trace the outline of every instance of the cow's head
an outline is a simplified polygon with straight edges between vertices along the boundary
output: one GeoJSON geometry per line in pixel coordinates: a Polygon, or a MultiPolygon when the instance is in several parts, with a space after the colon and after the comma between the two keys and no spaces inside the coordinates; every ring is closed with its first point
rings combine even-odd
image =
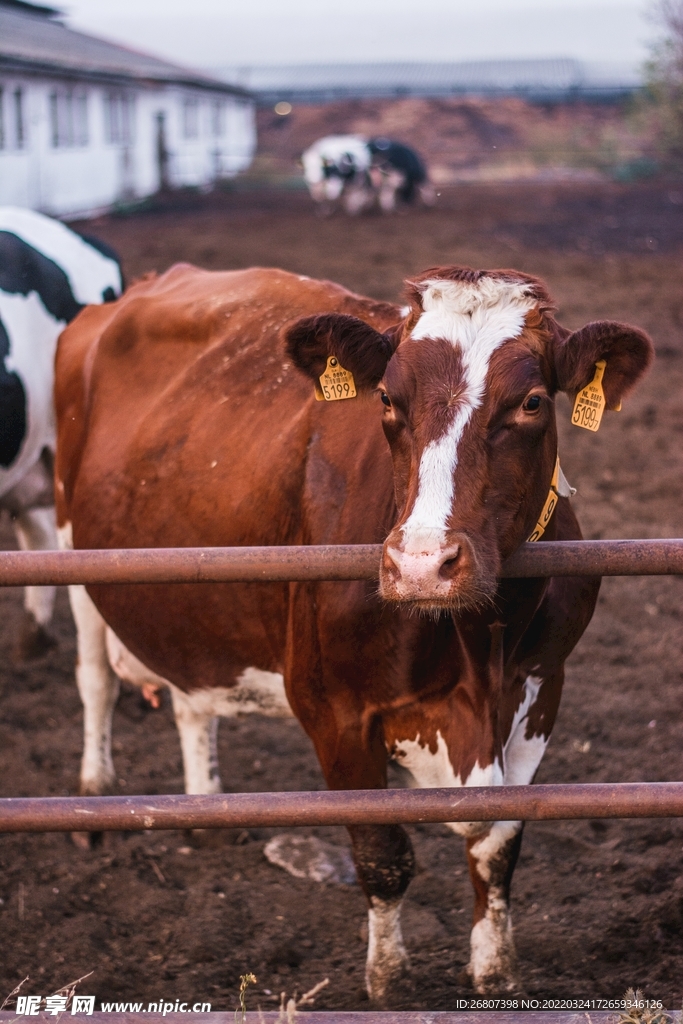
{"type": "Polygon", "coordinates": [[[493,597],[501,564],[532,532],[548,494],[557,451],[554,397],[561,390],[571,397],[593,379],[596,361],[606,359],[603,386],[607,408],[615,408],[650,364],[653,347],[644,332],[616,322],[598,321],[571,333],[558,325],[552,316],[553,304],[541,281],[516,271],[477,271],[457,267],[430,270],[409,285],[410,308],[402,323],[383,335],[357,318],[334,313],[300,320],[287,331],[287,348],[296,365],[315,380],[322,374],[330,354],[353,373],[358,393],[377,391],[383,426],[393,457],[397,520],[384,545],[379,585],[383,598],[431,610],[475,607],[493,597]]]}

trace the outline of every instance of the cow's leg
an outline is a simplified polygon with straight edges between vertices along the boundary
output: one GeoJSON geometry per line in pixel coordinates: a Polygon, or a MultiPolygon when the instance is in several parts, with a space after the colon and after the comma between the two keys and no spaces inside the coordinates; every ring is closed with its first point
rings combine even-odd
{"type": "MultiPolygon", "coordinates": [[[[521,827],[521,823],[509,823],[450,822],[449,827],[457,834],[467,837],[470,865],[476,898],[470,962],[467,972],[477,990],[484,993],[497,989],[508,991],[516,989],[515,962],[508,908],[509,880],[517,853],[515,838],[521,827]]],[[[463,782],[454,772],[448,747],[439,732],[435,750],[417,740],[400,740],[395,743],[393,753],[398,764],[410,773],[416,786],[423,788],[462,786],[463,782]]],[[[505,780],[499,761],[495,759],[489,766],[472,771],[464,781],[465,786],[499,785],[505,780]]]]}
{"type": "MultiPolygon", "coordinates": [[[[475,988],[480,993],[515,991],[519,989],[509,904],[511,879],[521,846],[523,822],[495,822],[486,836],[468,841],[468,859],[475,895],[470,964],[467,971],[475,988]]],[[[562,688],[563,674],[560,670],[545,679],[530,674],[525,681],[521,701],[516,711],[504,752],[504,784],[509,785],[527,785],[532,782],[543,756],[555,720],[562,688]]]]}
{"type": "MultiPolygon", "coordinates": [[[[119,691],[119,680],[111,670],[107,656],[105,638],[107,627],[83,585],[73,585],[68,587],[70,604],[77,631],[77,648],[76,681],[84,710],[84,745],[81,765],[80,790],[83,795],[99,795],[114,789],[115,776],[111,753],[111,729],[113,713],[119,691]]],[[[100,840],[103,833],[72,832],[72,838],[76,845],[86,849],[100,840]]],[[[58,544],[63,551],[73,548],[71,524],[67,523],[57,531],[58,544]]]]}
{"type": "Polygon", "coordinates": [[[425,182],[417,187],[422,204],[429,207],[435,205],[437,196],[434,186],[429,182],[425,182]]]}
{"type": "MultiPolygon", "coordinates": [[[[183,754],[186,792],[200,794],[221,792],[217,747],[218,718],[257,713],[270,717],[292,717],[292,711],[285,694],[282,674],[249,666],[235,677],[231,686],[200,689],[185,693],[167,681],[148,673],[148,681],[168,686],[171,691],[173,706],[183,754]]],[[[140,669],[145,668],[138,662],[140,669]]]]}
{"type": "Polygon", "coordinates": [[[111,669],[106,648],[106,624],[83,586],[69,586],[69,597],[77,631],[77,653],[76,680],[84,711],[84,748],[82,760],[80,786],[82,794],[98,795],[111,790],[114,786],[115,776],[111,752],[111,733],[113,713],[119,693],[119,679],[111,669]]]}
{"type": "MultiPolygon", "coordinates": [[[[359,879],[368,901],[368,944],[365,979],[369,998],[375,1002],[384,1003],[391,985],[408,971],[410,964],[403,940],[400,919],[402,899],[414,874],[415,863],[411,841],[404,828],[398,825],[357,825],[348,827],[359,879]]],[[[338,728],[336,722],[323,723],[324,716],[321,710],[315,717],[319,727],[311,732],[326,780],[331,789],[373,789],[385,787],[387,754],[380,736],[368,737],[362,728],[338,728]]]]}
{"type": "MultiPolygon", "coordinates": [[[[347,640],[338,640],[338,606],[324,603],[331,584],[291,584],[287,647],[284,678],[289,706],[312,741],[327,785],[332,790],[368,790],[386,788],[388,755],[380,718],[365,718],[350,691],[339,685],[334,667],[348,661],[347,640]]],[[[402,899],[414,874],[415,866],[411,842],[404,828],[398,825],[355,825],[349,827],[358,877],[368,902],[368,944],[365,978],[369,999],[379,1003],[384,1001],[392,984],[410,967],[402,936],[400,918],[402,899]]],[[[353,683],[361,691],[362,657],[353,683]]]]}
{"type": "MultiPolygon", "coordinates": [[[[24,605],[25,613],[21,631],[15,648],[16,656],[22,660],[40,657],[55,646],[57,642],[47,629],[53,614],[56,588],[52,586],[27,586],[25,590],[24,605]]],[[[23,509],[15,515],[13,521],[18,543],[22,550],[54,550],[58,547],[54,506],[23,509]]]]}
{"type": "Polygon", "coordinates": [[[397,196],[400,188],[405,182],[405,176],[399,172],[391,171],[383,173],[379,194],[379,206],[384,213],[391,213],[396,210],[397,202],[397,196]]]}
{"type": "Polygon", "coordinates": [[[185,782],[185,792],[189,794],[208,794],[221,792],[217,747],[218,717],[202,698],[203,693],[198,696],[186,694],[171,684],[170,688],[176,725],[179,733],[183,759],[185,782]]]}
{"type": "Polygon", "coordinates": [[[351,184],[345,188],[342,201],[346,213],[352,216],[358,215],[371,205],[373,198],[373,192],[364,184],[351,184]]]}
{"type": "Polygon", "coordinates": [[[475,893],[475,901],[471,939],[471,952],[468,973],[476,991],[482,994],[519,991],[516,958],[509,907],[510,883],[521,845],[522,822],[495,822],[485,837],[468,840],[467,847],[470,873],[475,893]]]}
{"type": "Polygon", "coordinates": [[[410,964],[403,940],[400,919],[403,896],[414,874],[414,856],[411,843],[405,829],[397,825],[382,826],[355,826],[349,827],[359,879],[368,900],[368,944],[365,979],[369,997],[375,1002],[383,1003],[392,984],[408,971],[410,964]]]}
{"type": "MultiPolygon", "coordinates": [[[[198,794],[216,793],[221,791],[217,749],[218,718],[257,713],[270,717],[292,717],[292,711],[285,694],[282,674],[249,666],[235,677],[231,686],[195,690],[187,693],[150,672],[137,662],[138,686],[146,678],[148,683],[168,686],[171,692],[176,724],[179,732],[183,757],[186,792],[198,794]]],[[[127,668],[122,677],[134,680],[134,674],[127,668]]],[[[126,651],[127,662],[138,661],[126,651]]],[[[117,671],[119,662],[113,661],[117,671]]]]}
{"type": "Polygon", "coordinates": [[[393,213],[396,208],[396,189],[392,183],[383,183],[379,193],[378,199],[380,208],[384,213],[393,213]]]}
{"type": "MultiPolygon", "coordinates": [[[[220,699],[224,690],[202,690],[187,694],[151,670],[129,651],[113,631],[107,627],[106,634],[106,648],[109,663],[119,678],[140,688],[147,699],[155,701],[159,707],[159,693],[165,688],[170,689],[176,724],[180,738],[184,769],[185,792],[195,794],[216,793],[222,791],[218,768],[217,741],[218,715],[226,710],[220,699]]],[[[242,707],[237,699],[236,706],[242,707]]]]}

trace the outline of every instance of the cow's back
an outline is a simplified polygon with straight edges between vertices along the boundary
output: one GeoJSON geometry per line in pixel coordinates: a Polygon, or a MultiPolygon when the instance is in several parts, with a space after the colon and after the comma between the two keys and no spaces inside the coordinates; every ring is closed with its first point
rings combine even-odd
{"type": "MultiPolygon", "coordinates": [[[[56,392],[58,419],[57,481],[60,522],[71,521],[76,548],[275,544],[308,541],[305,493],[310,448],[322,431],[357,458],[358,445],[349,450],[349,438],[381,445],[384,460],[388,462],[381,433],[368,402],[337,403],[323,409],[315,402],[310,384],[287,360],[281,340],[282,327],[301,316],[333,310],[354,314],[381,328],[398,319],[396,307],[356,297],[339,286],[270,269],[212,273],[178,265],[163,276],[136,284],[115,305],[85,311],[60,337],[56,392]]],[[[91,588],[98,604],[123,641],[149,666],[180,683],[217,685],[225,668],[215,664],[216,636],[225,650],[235,645],[273,651],[260,661],[263,668],[278,667],[285,621],[284,586],[203,586],[201,621],[195,619],[196,588],[174,586],[162,596],[168,611],[162,622],[150,612],[160,595],[159,588],[91,588]],[[173,648],[187,618],[193,618],[194,638],[162,665],[154,652],[173,648]],[[228,595],[242,608],[238,621],[227,613],[228,595]],[[147,617],[148,629],[139,630],[140,619],[147,617]]],[[[329,481],[321,480],[318,487],[323,505],[329,481]]]]}

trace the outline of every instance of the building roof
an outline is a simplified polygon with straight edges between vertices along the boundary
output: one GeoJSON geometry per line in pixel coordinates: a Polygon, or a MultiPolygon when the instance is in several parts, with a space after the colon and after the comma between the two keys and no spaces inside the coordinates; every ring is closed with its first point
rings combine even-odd
{"type": "Polygon", "coordinates": [[[442,63],[384,63],[281,65],[213,69],[231,83],[249,88],[264,102],[281,99],[311,102],[354,97],[437,96],[464,94],[516,94],[541,98],[561,97],[571,95],[612,95],[632,91],[642,84],[638,73],[628,65],[592,64],[569,58],[556,59],[494,60],[442,63]]]}
{"type": "Polygon", "coordinates": [[[70,29],[59,20],[60,12],[54,8],[30,3],[25,0],[0,0],[0,71],[40,73],[64,77],[105,81],[118,84],[147,83],[177,84],[213,91],[250,96],[243,88],[147,54],[70,29]]]}

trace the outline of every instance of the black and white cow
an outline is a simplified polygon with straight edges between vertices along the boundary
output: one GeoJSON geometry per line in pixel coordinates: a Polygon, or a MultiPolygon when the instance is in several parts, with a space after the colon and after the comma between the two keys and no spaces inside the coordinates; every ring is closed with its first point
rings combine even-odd
{"type": "Polygon", "coordinates": [[[379,206],[385,212],[393,212],[397,204],[397,200],[407,203],[411,203],[418,199],[426,205],[432,205],[435,201],[435,192],[428,179],[427,170],[420,156],[411,147],[384,137],[376,137],[368,140],[367,147],[372,156],[370,176],[378,195],[379,206]]]}
{"type": "Polygon", "coordinates": [[[404,144],[382,137],[367,139],[353,135],[338,135],[320,138],[302,154],[304,177],[312,198],[320,204],[323,212],[331,212],[336,205],[341,205],[348,214],[357,214],[373,206],[376,201],[383,212],[394,212],[398,200],[408,204],[418,199],[426,205],[432,205],[436,198],[423,161],[416,152],[404,144]]]}
{"type": "MultiPolygon", "coordinates": [[[[0,206],[0,509],[6,509],[12,518],[21,549],[46,550],[58,547],[54,515],[53,470],[55,431],[53,404],[54,359],[57,340],[61,331],[85,305],[110,301],[121,295],[123,285],[121,269],[116,254],[98,240],[82,238],[57,221],[27,209],[0,206]]],[[[25,594],[25,617],[15,653],[22,658],[37,657],[55,644],[46,628],[53,613],[55,587],[27,587],[25,594]]]]}
{"type": "Polygon", "coordinates": [[[320,207],[323,212],[332,212],[336,204],[342,205],[346,212],[353,216],[374,203],[374,193],[369,174],[372,157],[365,141],[356,135],[336,135],[320,138],[304,152],[301,157],[305,180],[312,198],[320,207]]]}

